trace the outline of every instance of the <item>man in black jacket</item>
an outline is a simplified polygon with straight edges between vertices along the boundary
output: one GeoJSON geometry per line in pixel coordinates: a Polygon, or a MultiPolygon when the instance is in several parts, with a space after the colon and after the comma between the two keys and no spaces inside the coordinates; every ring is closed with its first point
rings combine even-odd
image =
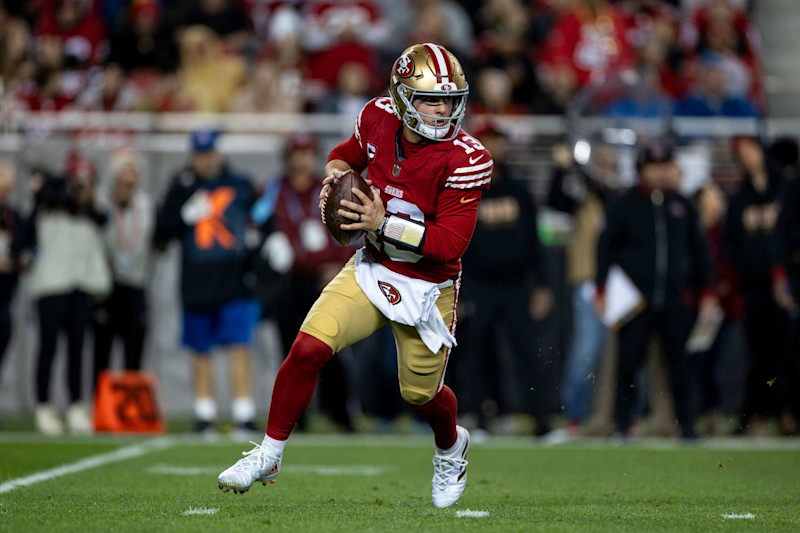
{"type": "Polygon", "coordinates": [[[631,426],[631,409],[635,396],[634,385],[639,368],[644,360],[649,338],[654,333],[658,334],[669,373],[677,417],[683,438],[695,438],[692,377],[687,368],[685,344],[693,322],[697,294],[702,294],[699,305],[701,314],[712,313],[715,306],[713,269],[707,239],[700,225],[698,215],[692,203],[677,192],[680,170],[673,160],[671,148],[664,143],[652,143],[640,152],[638,168],[641,181],[612,203],[608,209],[606,226],[598,243],[597,309],[601,316],[605,309],[605,283],[610,266],[616,264],[627,274],[642,294],[646,304],[645,308],[618,331],[618,374],[616,402],[616,422],[618,431],[625,436],[631,426]]]}
{"type": "Polygon", "coordinates": [[[213,392],[213,368],[210,353],[215,346],[228,347],[231,359],[231,376],[234,420],[241,431],[254,431],[255,406],[252,395],[251,357],[249,347],[260,313],[260,305],[251,296],[248,271],[249,252],[245,237],[250,209],[255,200],[255,192],[249,180],[230,169],[215,148],[218,133],[211,130],[197,130],[191,135],[192,155],[189,166],[177,174],[158,213],[155,236],[156,243],[164,244],[171,239],[179,239],[182,243],[181,297],[184,311],[182,343],[194,353],[193,369],[195,401],[196,430],[201,433],[213,432],[212,423],[216,417],[216,405],[213,392]]]}
{"type": "Polygon", "coordinates": [[[536,320],[541,320],[548,314],[552,304],[552,295],[544,280],[536,221],[536,209],[531,195],[524,184],[514,178],[514,169],[507,162],[507,140],[502,132],[487,124],[475,134],[491,153],[494,161],[491,188],[484,192],[478,214],[478,220],[471,244],[463,258],[463,281],[459,315],[463,322],[458,347],[454,353],[455,374],[461,389],[470,391],[461,400],[461,413],[478,416],[478,425],[485,430],[482,404],[486,399],[506,396],[497,388],[499,374],[504,368],[496,350],[500,332],[508,339],[514,361],[514,369],[507,373],[516,377],[521,399],[526,410],[531,410],[537,422],[537,434],[547,434],[550,403],[546,394],[546,386],[553,381],[546,376],[553,370],[552,351],[537,349],[536,320]]]}

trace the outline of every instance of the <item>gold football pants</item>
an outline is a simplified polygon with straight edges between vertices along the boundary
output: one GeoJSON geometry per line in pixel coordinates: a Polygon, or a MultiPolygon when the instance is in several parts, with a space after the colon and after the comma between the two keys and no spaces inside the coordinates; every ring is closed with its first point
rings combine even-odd
{"type": "MultiPolygon", "coordinates": [[[[398,364],[398,375],[401,394],[406,402],[417,405],[430,401],[442,387],[450,349],[444,346],[436,353],[432,353],[421,340],[415,328],[390,321],[370,302],[357,283],[355,276],[355,257],[351,259],[325,288],[310,310],[299,330],[326,343],[334,353],[367,337],[389,322],[396,341],[398,364]]],[[[460,279],[450,286],[442,288],[436,304],[446,324],[450,325],[451,332],[455,331],[457,292],[460,279]]]]}

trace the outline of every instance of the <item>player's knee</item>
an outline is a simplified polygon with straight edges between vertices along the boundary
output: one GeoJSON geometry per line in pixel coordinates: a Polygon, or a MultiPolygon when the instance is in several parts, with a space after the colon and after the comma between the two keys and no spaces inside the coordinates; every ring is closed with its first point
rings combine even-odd
{"type": "Polygon", "coordinates": [[[401,387],[401,395],[404,400],[405,401],[413,406],[416,406],[424,404],[432,400],[436,394],[436,390],[428,390],[411,387],[401,387]]]}
{"type": "Polygon", "coordinates": [[[327,344],[311,335],[300,332],[296,338],[290,350],[287,360],[291,359],[291,362],[302,367],[312,369],[322,367],[332,356],[332,350],[327,344]]]}

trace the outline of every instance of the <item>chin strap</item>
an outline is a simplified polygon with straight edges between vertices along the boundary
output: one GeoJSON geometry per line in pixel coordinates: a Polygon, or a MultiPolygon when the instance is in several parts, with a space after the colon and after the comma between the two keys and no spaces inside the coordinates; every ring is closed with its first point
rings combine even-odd
{"type": "Polygon", "coordinates": [[[381,223],[375,232],[378,236],[383,236],[384,241],[408,250],[420,253],[424,244],[426,228],[425,224],[402,216],[385,214],[381,223]]]}

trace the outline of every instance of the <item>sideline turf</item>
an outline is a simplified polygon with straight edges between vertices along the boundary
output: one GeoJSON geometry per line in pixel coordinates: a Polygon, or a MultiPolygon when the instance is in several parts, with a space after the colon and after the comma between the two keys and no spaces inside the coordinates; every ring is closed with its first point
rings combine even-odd
{"type": "MultiPolygon", "coordinates": [[[[430,504],[431,450],[417,439],[395,439],[395,446],[370,444],[369,440],[331,442],[306,438],[289,444],[284,459],[285,468],[274,486],[256,486],[246,495],[224,494],[216,488],[215,473],[231,464],[246,447],[228,442],[204,445],[178,443],[173,447],[0,495],[0,531],[250,531],[267,529],[281,531],[452,531],[465,529],[479,531],[800,531],[800,449],[743,451],[684,448],[654,450],[602,445],[547,448],[507,446],[502,449],[474,446],[470,453],[469,487],[457,507],[438,511],[430,504]],[[359,472],[382,472],[378,475],[313,474],[314,467],[354,467],[359,472]],[[456,510],[489,511],[488,518],[456,518],[456,510]],[[213,515],[182,516],[190,508],[220,509],[213,515]],[[721,515],[755,513],[755,520],[724,520],[721,515]],[[169,468],[189,468],[190,475],[155,473],[169,468]]],[[[91,441],[52,443],[0,442],[0,482],[31,472],[30,466],[42,461],[40,470],[119,447],[110,441],[92,445],[91,441]]]]}

